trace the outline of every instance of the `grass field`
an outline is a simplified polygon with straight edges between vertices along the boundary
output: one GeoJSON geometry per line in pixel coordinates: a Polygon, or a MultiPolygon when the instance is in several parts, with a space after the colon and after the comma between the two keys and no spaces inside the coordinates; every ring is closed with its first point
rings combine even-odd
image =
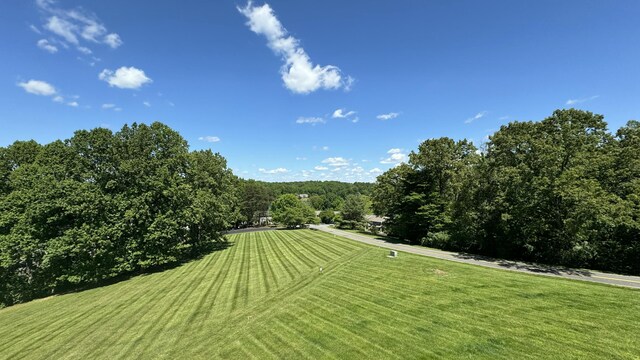
{"type": "Polygon", "coordinates": [[[397,259],[386,258],[387,251],[323,233],[306,230],[247,233],[230,236],[233,246],[171,270],[139,277],[108,286],[40,300],[0,310],[0,358],[84,358],[311,358],[427,358],[432,357],[506,359],[553,359],[640,358],[640,292],[629,289],[536,276],[484,268],[401,253],[397,259]]]}

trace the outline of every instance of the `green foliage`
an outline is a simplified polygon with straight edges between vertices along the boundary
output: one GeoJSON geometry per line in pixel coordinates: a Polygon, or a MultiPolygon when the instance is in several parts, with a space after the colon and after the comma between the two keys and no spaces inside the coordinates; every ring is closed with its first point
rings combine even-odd
{"type": "Polygon", "coordinates": [[[309,223],[315,222],[315,214],[313,209],[307,204],[299,199],[296,195],[290,194],[280,195],[271,205],[270,212],[274,221],[283,225],[289,228],[294,228],[309,223]]]}
{"type": "Polygon", "coordinates": [[[0,201],[0,275],[1,303],[10,304],[72,288],[94,284],[127,273],[140,272],[192,258],[224,240],[220,232],[228,228],[237,216],[236,178],[227,167],[224,158],[207,150],[189,153],[186,141],[176,132],[161,123],[125,126],[117,134],[103,128],[77,131],[72,138],[41,146],[32,142],[16,143],[1,151],[2,167],[9,170],[0,201]]]}
{"type": "Polygon", "coordinates": [[[253,225],[261,217],[266,217],[268,213],[269,207],[274,198],[267,185],[261,182],[253,180],[242,180],[240,188],[240,211],[242,215],[242,220],[247,222],[248,225],[253,225]]]}
{"type": "Polygon", "coordinates": [[[337,221],[339,227],[342,228],[354,229],[363,227],[366,204],[366,200],[364,196],[358,195],[349,195],[345,200],[341,209],[339,221],[337,221]]]}
{"type": "Polygon", "coordinates": [[[436,247],[475,252],[495,256],[574,266],[584,266],[640,274],[640,226],[638,208],[640,193],[640,123],[633,121],[618,131],[615,137],[608,133],[603,116],[572,109],[555,111],[551,117],[539,122],[512,122],[491,136],[484,155],[476,155],[474,146],[465,140],[456,142],[446,138],[428,140],[422,143],[417,152],[410,155],[409,164],[397,167],[379,176],[373,191],[374,211],[390,218],[386,226],[391,234],[436,247]]]}
{"type": "Polygon", "coordinates": [[[330,224],[334,223],[335,215],[334,211],[330,210],[324,210],[319,213],[318,217],[319,217],[321,223],[326,224],[330,224]]]}

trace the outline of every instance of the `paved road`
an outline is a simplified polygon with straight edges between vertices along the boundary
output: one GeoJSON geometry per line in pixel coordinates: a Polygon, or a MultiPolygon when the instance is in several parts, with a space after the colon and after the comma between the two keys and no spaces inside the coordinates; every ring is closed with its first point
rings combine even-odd
{"type": "Polygon", "coordinates": [[[531,274],[549,276],[621,286],[640,289],[640,277],[605,273],[590,270],[576,269],[505,260],[497,259],[470,254],[450,252],[423,247],[389,242],[379,239],[340,230],[324,225],[311,225],[310,228],[330,233],[353,240],[376,246],[435,258],[482,266],[499,269],[522,272],[531,274]]]}

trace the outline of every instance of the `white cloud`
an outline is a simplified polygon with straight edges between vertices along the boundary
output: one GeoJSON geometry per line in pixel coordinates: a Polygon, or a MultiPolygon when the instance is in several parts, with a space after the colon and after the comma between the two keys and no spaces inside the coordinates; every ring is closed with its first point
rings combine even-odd
{"type": "Polygon", "coordinates": [[[77,50],[86,55],[91,55],[92,53],[92,52],[89,48],[81,46],[80,45],[77,49],[77,50]]]}
{"type": "Polygon", "coordinates": [[[99,75],[99,79],[107,82],[111,86],[126,89],[137,89],[145,84],[153,82],[151,81],[153,80],[146,76],[143,70],[138,69],[134,67],[124,67],[124,66],[114,71],[105,68],[99,75]]]}
{"type": "Polygon", "coordinates": [[[328,170],[328,167],[320,166],[315,166],[314,169],[318,171],[323,171],[328,170]]]}
{"type": "Polygon", "coordinates": [[[64,102],[64,98],[63,97],[58,95],[59,96],[56,96],[52,99],[53,101],[58,103],[62,103],[64,102]]]}
{"type": "Polygon", "coordinates": [[[500,120],[506,120],[510,118],[507,114],[506,116],[503,116],[498,119],[500,120]]]}
{"type": "Polygon", "coordinates": [[[346,166],[350,165],[348,160],[341,157],[330,157],[328,158],[321,161],[321,162],[330,166],[338,166],[338,167],[342,166],[346,166]]]}
{"type": "Polygon", "coordinates": [[[356,114],[356,112],[354,111],[349,111],[345,113],[344,111],[346,111],[343,109],[338,109],[334,111],[332,115],[332,118],[346,118],[352,115],[356,114]]]}
{"type": "Polygon", "coordinates": [[[369,173],[374,174],[382,173],[382,170],[378,168],[374,168],[370,170],[369,169],[369,173]]]}
{"type": "Polygon", "coordinates": [[[203,137],[199,137],[198,140],[204,141],[212,143],[219,142],[220,140],[220,138],[216,136],[205,136],[203,137]]]}
{"type": "Polygon", "coordinates": [[[399,116],[399,113],[393,112],[390,113],[377,115],[376,118],[380,120],[388,120],[396,118],[399,116]]]}
{"type": "Polygon", "coordinates": [[[151,107],[151,106],[150,102],[146,101],[145,102],[144,100],[143,105],[147,107],[151,107]]]}
{"type": "Polygon", "coordinates": [[[305,161],[308,159],[305,157],[296,157],[296,160],[301,161],[305,161]]]}
{"type": "Polygon", "coordinates": [[[118,107],[117,107],[113,109],[114,111],[118,112],[122,111],[122,108],[118,107]]]}
{"type": "Polygon", "coordinates": [[[327,146],[323,146],[322,145],[321,150],[326,151],[330,150],[329,149],[329,147],[327,146]]]}
{"type": "MultiPolygon", "coordinates": [[[[56,2],[47,0],[36,0],[37,5],[42,12],[46,14],[46,19],[43,28],[60,37],[60,43],[66,47],[67,43],[75,45],[79,45],[82,40],[94,43],[100,43],[105,44],[113,48],[120,46],[123,43],[118,34],[114,33],[107,34],[107,27],[100,21],[96,15],[79,7],[72,9],[64,9],[56,6],[56,2]]],[[[31,24],[30,28],[35,32],[40,33],[39,29],[31,24]]],[[[78,48],[81,52],[86,53],[78,48]]]]}
{"type": "Polygon", "coordinates": [[[38,34],[42,34],[42,33],[35,25],[31,24],[30,23],[29,27],[34,33],[38,34]]]}
{"type": "Polygon", "coordinates": [[[44,27],[51,32],[63,38],[68,42],[74,44],[79,44],[76,34],[78,30],[77,26],[70,22],[57,16],[51,16],[48,20],[44,27]]]}
{"type": "Polygon", "coordinates": [[[315,125],[320,123],[323,124],[327,122],[324,118],[316,117],[299,117],[296,121],[297,124],[310,124],[315,125]]]}
{"type": "Polygon", "coordinates": [[[379,162],[382,164],[399,164],[405,162],[407,158],[407,156],[403,151],[402,149],[397,148],[393,148],[389,150],[386,153],[390,155],[386,158],[384,158],[379,162]]]}
{"type": "Polygon", "coordinates": [[[474,116],[465,120],[464,124],[469,124],[476,120],[478,120],[484,117],[488,112],[486,111],[481,111],[474,116]]]}
{"type": "Polygon", "coordinates": [[[36,80],[28,80],[30,81],[18,83],[18,86],[22,87],[26,92],[37,95],[48,96],[54,96],[57,92],[54,86],[44,81],[36,80]]]}
{"type": "Polygon", "coordinates": [[[67,103],[67,105],[73,107],[77,107],[79,106],[78,102],[74,101],[67,103]]]}
{"type": "Polygon", "coordinates": [[[575,99],[571,99],[567,100],[565,104],[568,105],[573,105],[589,101],[593,100],[599,97],[599,95],[595,95],[587,98],[575,99]]]}
{"type": "Polygon", "coordinates": [[[104,38],[104,42],[112,48],[114,49],[122,45],[122,40],[121,40],[119,35],[115,33],[107,34],[104,38]]]}
{"type": "Polygon", "coordinates": [[[116,107],[116,105],[115,104],[105,103],[104,105],[103,103],[101,107],[104,109],[112,109],[116,107]]]}
{"type": "Polygon", "coordinates": [[[57,52],[58,50],[58,48],[50,43],[48,40],[44,39],[40,39],[37,43],[37,46],[41,49],[46,51],[52,54],[57,52]]]}
{"type": "Polygon", "coordinates": [[[351,77],[344,79],[339,68],[332,65],[322,66],[313,64],[305,51],[300,45],[298,40],[290,35],[277,18],[268,3],[261,6],[254,6],[250,0],[244,8],[237,7],[239,12],[246,16],[248,20],[247,24],[254,33],[263,35],[267,38],[268,46],[278,55],[282,57],[284,64],[280,70],[282,79],[286,88],[295,93],[309,93],[321,89],[337,89],[341,87],[348,89],[354,81],[351,77]]]}
{"type": "Polygon", "coordinates": [[[260,168],[258,171],[265,174],[275,174],[288,173],[290,170],[280,167],[281,168],[271,169],[267,170],[269,169],[260,168]]]}

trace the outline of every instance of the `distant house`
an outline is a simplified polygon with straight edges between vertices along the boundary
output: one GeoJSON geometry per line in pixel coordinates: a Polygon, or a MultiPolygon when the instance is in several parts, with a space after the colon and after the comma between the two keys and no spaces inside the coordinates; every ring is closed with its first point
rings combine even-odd
{"type": "Polygon", "coordinates": [[[367,228],[371,230],[372,229],[376,231],[377,232],[379,232],[383,230],[384,222],[386,221],[386,217],[381,217],[374,215],[365,215],[365,220],[367,224],[367,228]]]}

